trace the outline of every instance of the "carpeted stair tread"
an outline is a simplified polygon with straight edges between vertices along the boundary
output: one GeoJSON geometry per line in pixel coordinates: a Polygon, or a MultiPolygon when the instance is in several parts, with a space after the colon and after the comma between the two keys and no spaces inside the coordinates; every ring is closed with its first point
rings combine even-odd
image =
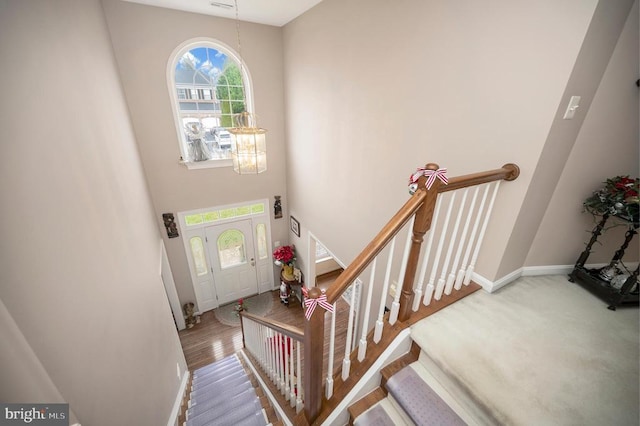
{"type": "Polygon", "coordinates": [[[205,391],[205,392],[210,389],[223,389],[227,387],[234,386],[245,381],[250,381],[247,375],[244,371],[238,371],[231,374],[227,377],[222,377],[218,379],[208,382],[200,386],[196,382],[192,386],[192,392],[205,391]]]}
{"type": "Polygon", "coordinates": [[[461,418],[446,404],[416,372],[411,366],[407,366],[391,377],[388,381],[386,385],[389,392],[410,418],[418,425],[444,425],[448,426],[459,425],[465,425],[461,418]]]}
{"type": "Polygon", "coordinates": [[[378,403],[368,410],[366,411],[356,418],[354,422],[353,421],[354,426],[396,426],[393,420],[382,405],[378,403]]]}
{"type": "Polygon", "coordinates": [[[196,400],[196,403],[201,396],[202,395],[207,395],[216,394],[226,389],[230,389],[245,382],[250,382],[249,378],[245,374],[241,375],[237,375],[233,377],[226,378],[206,385],[200,388],[194,389],[191,393],[191,398],[196,400]]]}
{"type": "Polygon", "coordinates": [[[244,371],[244,368],[240,365],[235,365],[225,369],[212,371],[206,374],[201,375],[193,378],[192,387],[201,387],[206,384],[212,382],[219,380],[236,373],[244,371]]]}
{"type": "Polygon", "coordinates": [[[233,423],[233,426],[264,426],[268,424],[264,411],[262,411],[246,417],[233,423]]]}
{"type": "Polygon", "coordinates": [[[224,391],[221,392],[216,396],[210,399],[206,399],[201,402],[193,404],[187,411],[187,418],[190,418],[199,415],[216,407],[222,407],[248,402],[252,402],[254,398],[257,398],[256,394],[252,387],[248,387],[243,392],[230,396],[224,391]]]}
{"type": "MultiPolygon", "coordinates": [[[[225,426],[227,425],[234,426],[244,421],[250,417],[255,417],[259,412],[262,416],[262,408],[256,397],[253,403],[245,404],[241,405],[230,410],[224,410],[223,412],[219,412],[216,410],[211,410],[194,417],[187,419],[186,424],[188,426],[199,426],[214,425],[225,426]]],[[[266,425],[265,421],[262,425],[266,425]]]]}
{"type": "Polygon", "coordinates": [[[260,398],[249,375],[235,354],[224,359],[193,371],[190,396],[186,417],[185,426],[203,426],[207,425],[226,426],[264,426],[269,423],[260,398]]]}
{"type": "Polygon", "coordinates": [[[248,379],[234,385],[227,387],[222,391],[218,388],[214,387],[205,389],[204,391],[200,390],[192,392],[189,396],[188,408],[203,404],[214,404],[222,399],[229,398],[236,396],[247,390],[254,389],[255,391],[253,384],[248,379]]]}
{"type": "Polygon", "coordinates": [[[197,377],[200,375],[211,371],[218,370],[235,365],[240,365],[240,361],[238,359],[234,354],[223,359],[207,365],[197,369],[193,371],[193,378],[197,377]]]}
{"type": "Polygon", "coordinates": [[[262,411],[262,406],[259,400],[255,395],[255,393],[251,391],[235,398],[227,399],[221,401],[217,404],[211,406],[205,407],[198,409],[198,404],[188,410],[191,412],[187,415],[187,419],[191,419],[203,416],[210,418],[216,418],[228,412],[233,412],[240,408],[244,408],[248,406],[253,407],[253,411],[262,411]]]}
{"type": "Polygon", "coordinates": [[[228,364],[196,373],[195,372],[193,376],[195,380],[200,380],[209,377],[218,375],[223,374],[227,372],[234,371],[244,367],[239,363],[230,363],[228,364]]]}

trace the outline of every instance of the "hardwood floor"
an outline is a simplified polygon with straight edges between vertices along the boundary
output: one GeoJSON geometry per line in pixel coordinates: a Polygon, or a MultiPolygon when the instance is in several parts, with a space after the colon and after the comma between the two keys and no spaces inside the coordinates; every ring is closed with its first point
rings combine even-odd
{"type": "MultiPolygon", "coordinates": [[[[220,323],[215,316],[214,311],[210,311],[200,315],[200,322],[190,329],[186,329],[179,332],[179,336],[189,371],[191,371],[231,355],[243,348],[241,326],[230,326],[220,323]]],[[[278,291],[271,291],[273,299],[273,307],[267,317],[272,319],[299,327],[303,327],[304,321],[304,311],[300,303],[293,296],[288,308],[281,304],[278,291]]],[[[337,303],[336,330],[345,330],[336,336],[334,369],[341,365],[345,350],[346,326],[348,319],[348,304],[341,300],[337,303]]],[[[325,328],[327,337],[330,329],[330,315],[326,315],[326,324],[325,328]]],[[[325,360],[328,360],[328,336],[325,340],[325,360]]],[[[327,364],[323,370],[327,372],[327,364]]]]}
{"type": "MultiPolygon", "coordinates": [[[[242,332],[240,326],[228,326],[218,321],[213,310],[200,315],[200,323],[196,324],[193,328],[180,331],[179,336],[189,371],[191,371],[231,355],[243,348],[242,332]]],[[[299,325],[304,321],[304,313],[299,303],[294,303],[293,298],[288,308],[281,304],[278,291],[272,291],[273,307],[268,317],[285,323],[299,325]]]]}

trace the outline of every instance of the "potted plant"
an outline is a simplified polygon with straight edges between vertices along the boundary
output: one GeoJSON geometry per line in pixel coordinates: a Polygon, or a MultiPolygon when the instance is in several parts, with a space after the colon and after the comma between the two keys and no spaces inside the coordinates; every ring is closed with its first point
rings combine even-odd
{"type": "Polygon", "coordinates": [[[273,253],[274,263],[279,266],[282,266],[282,275],[284,279],[290,281],[294,280],[294,276],[293,272],[295,259],[295,250],[294,246],[279,246],[273,253]]]}

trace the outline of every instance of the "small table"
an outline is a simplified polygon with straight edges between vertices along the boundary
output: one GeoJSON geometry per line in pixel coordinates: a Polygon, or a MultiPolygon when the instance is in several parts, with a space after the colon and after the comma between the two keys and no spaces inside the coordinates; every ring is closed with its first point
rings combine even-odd
{"type": "Polygon", "coordinates": [[[640,266],[635,269],[624,282],[620,288],[616,288],[612,286],[610,280],[603,279],[603,275],[606,276],[605,269],[614,269],[622,258],[626,249],[633,238],[637,234],[636,230],[639,226],[637,218],[631,218],[631,220],[621,217],[619,218],[629,222],[629,228],[625,235],[625,239],[618,250],[615,253],[609,265],[603,268],[595,269],[586,268],[585,264],[591,252],[592,247],[601,233],[609,217],[606,213],[592,231],[592,236],[584,251],[581,254],[577,261],[573,270],[569,275],[569,281],[577,283],[595,294],[609,304],[608,309],[615,311],[617,306],[624,304],[638,305],[639,301],[638,286],[638,276],[640,266]]]}
{"type": "Polygon", "coordinates": [[[299,282],[296,280],[288,280],[284,278],[281,271],[280,279],[282,283],[286,285],[289,291],[289,298],[293,292],[293,294],[300,302],[303,307],[304,305],[304,298],[302,293],[302,289],[304,285],[304,282],[299,282]]]}

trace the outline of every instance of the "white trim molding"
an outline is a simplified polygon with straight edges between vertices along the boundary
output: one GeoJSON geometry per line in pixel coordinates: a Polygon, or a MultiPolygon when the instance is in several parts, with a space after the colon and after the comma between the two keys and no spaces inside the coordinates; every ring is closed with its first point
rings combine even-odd
{"type": "Polygon", "coordinates": [[[167,426],[178,426],[178,418],[181,413],[181,408],[184,397],[186,392],[190,374],[187,369],[183,374],[179,390],[177,394],[176,399],[168,420],[167,426]]]}
{"type": "MultiPolygon", "coordinates": [[[[568,275],[573,269],[575,265],[548,265],[546,266],[538,266],[522,267],[494,281],[488,279],[475,272],[472,275],[472,280],[481,286],[486,291],[490,293],[494,292],[503,287],[511,283],[522,276],[564,275],[568,275]]],[[[607,265],[606,263],[584,265],[588,268],[596,269],[601,268],[607,265]]],[[[632,270],[638,266],[638,262],[632,262],[627,264],[628,268],[632,270]]]]}

